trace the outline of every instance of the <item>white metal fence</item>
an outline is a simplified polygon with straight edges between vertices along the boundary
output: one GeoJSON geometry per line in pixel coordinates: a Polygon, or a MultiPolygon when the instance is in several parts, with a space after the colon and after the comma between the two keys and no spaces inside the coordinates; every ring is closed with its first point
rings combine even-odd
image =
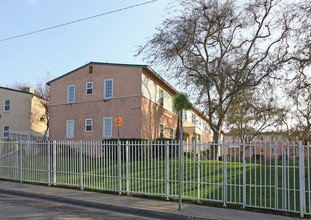
{"type": "Polygon", "coordinates": [[[41,141],[46,139],[43,133],[32,131],[10,131],[4,132],[0,131],[0,140],[2,139],[3,141],[6,140],[26,141],[41,141]]]}
{"type": "MultiPolygon", "coordinates": [[[[61,141],[46,142],[18,141],[0,141],[0,178],[68,186],[101,190],[130,194],[138,194],[160,196],[168,198],[178,197],[179,167],[178,155],[179,151],[179,142],[173,142],[106,142],[93,142],[79,141],[75,142],[61,141]]],[[[183,143],[182,177],[182,198],[196,200],[200,202],[207,201],[221,202],[223,205],[236,204],[246,207],[253,207],[298,213],[302,216],[311,213],[310,145],[282,143],[259,142],[257,143],[224,143],[220,144],[206,143],[183,143]],[[218,160],[213,160],[216,155],[220,155],[218,160]]]]}

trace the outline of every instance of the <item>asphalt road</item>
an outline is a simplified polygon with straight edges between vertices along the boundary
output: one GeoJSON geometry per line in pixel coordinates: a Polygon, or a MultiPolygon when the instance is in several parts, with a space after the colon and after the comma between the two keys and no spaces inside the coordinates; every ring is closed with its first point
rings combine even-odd
{"type": "Polygon", "coordinates": [[[155,218],[150,218],[123,213],[113,212],[107,210],[103,210],[91,208],[87,208],[73,205],[56,202],[45,200],[5,194],[0,194],[0,219],[31,219],[35,220],[48,219],[63,219],[67,220],[72,219],[108,219],[115,220],[113,219],[146,220],[150,220],[155,218]]]}

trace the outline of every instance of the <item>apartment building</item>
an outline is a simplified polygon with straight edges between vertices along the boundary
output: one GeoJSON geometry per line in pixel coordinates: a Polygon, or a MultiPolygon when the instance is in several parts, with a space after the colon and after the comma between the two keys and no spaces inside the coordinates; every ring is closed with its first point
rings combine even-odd
{"type": "MultiPolygon", "coordinates": [[[[256,158],[269,160],[279,159],[283,157],[287,157],[291,160],[298,159],[298,144],[289,139],[285,132],[263,132],[259,133],[247,133],[244,141],[245,149],[245,156],[248,158],[256,158]],[[286,143],[285,145],[282,143],[286,143]]],[[[227,154],[239,158],[241,155],[241,150],[243,145],[238,134],[230,133],[224,133],[224,140],[226,144],[227,150],[227,154]]],[[[311,154],[311,149],[305,148],[304,158],[309,158],[311,154]]]]}
{"type": "MultiPolygon", "coordinates": [[[[285,141],[289,141],[289,139],[286,133],[282,132],[266,132],[254,133],[250,132],[245,135],[245,141],[248,142],[272,142],[276,142],[280,141],[284,142],[285,141]]],[[[240,137],[238,134],[234,133],[225,133],[224,135],[224,139],[226,143],[231,143],[242,142],[240,137]]]]}
{"type": "MultiPolygon", "coordinates": [[[[142,138],[150,140],[158,138],[175,138],[178,121],[178,117],[173,107],[173,98],[178,92],[169,84],[147,65],[135,65],[91,62],[47,83],[50,87],[50,104],[49,108],[50,120],[50,140],[100,140],[108,138],[117,138],[118,134],[117,129],[114,125],[114,119],[120,115],[123,120],[123,124],[119,129],[121,138],[142,138]]],[[[211,130],[208,125],[208,120],[198,110],[194,108],[185,112],[184,131],[184,136],[186,140],[196,140],[207,141],[211,140],[212,136],[211,130]]]]}
{"type": "Polygon", "coordinates": [[[47,113],[45,108],[43,107],[42,102],[43,101],[47,102],[48,101],[40,97],[35,94],[35,90],[29,87],[23,89],[23,91],[12,89],[10,88],[0,87],[0,139],[6,138],[17,139],[23,139],[27,138],[31,136],[37,136],[42,137],[46,131],[47,127],[46,123],[47,118],[46,115],[47,113]]]}

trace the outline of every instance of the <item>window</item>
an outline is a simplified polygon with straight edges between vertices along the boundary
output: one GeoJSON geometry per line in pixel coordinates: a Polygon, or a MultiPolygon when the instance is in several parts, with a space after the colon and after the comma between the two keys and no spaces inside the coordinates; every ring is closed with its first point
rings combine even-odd
{"type": "Polygon", "coordinates": [[[104,118],[103,119],[103,137],[112,137],[112,117],[106,117],[104,118]]]}
{"type": "Polygon", "coordinates": [[[165,105],[164,104],[164,92],[161,88],[159,91],[159,100],[158,104],[161,106],[165,105]]]}
{"type": "Polygon", "coordinates": [[[271,152],[273,154],[278,154],[278,147],[272,147],[271,152]]]}
{"type": "Polygon", "coordinates": [[[206,122],[203,122],[203,130],[207,133],[209,133],[208,126],[206,122]]]}
{"type": "Polygon", "coordinates": [[[10,112],[11,102],[10,100],[4,100],[4,112],[10,112]]]}
{"type": "Polygon", "coordinates": [[[86,95],[92,95],[93,93],[93,82],[87,82],[86,85],[86,95]]]}
{"type": "Polygon", "coordinates": [[[273,142],[277,142],[278,140],[278,136],[271,136],[271,141],[273,142]]]}
{"type": "Polygon", "coordinates": [[[289,150],[289,155],[292,156],[296,156],[297,155],[296,150],[296,148],[294,147],[290,147],[289,150]]]}
{"type": "Polygon", "coordinates": [[[108,79],[104,80],[104,99],[109,99],[113,97],[113,79],[108,79]]]}
{"type": "Polygon", "coordinates": [[[236,141],[236,137],[233,137],[232,140],[234,144],[236,141]]]}
{"type": "Polygon", "coordinates": [[[163,124],[159,124],[159,138],[164,138],[164,133],[163,135],[164,128],[163,124]]]}
{"type": "Polygon", "coordinates": [[[66,138],[74,138],[74,120],[67,120],[66,123],[66,138]]]}
{"type": "Polygon", "coordinates": [[[200,142],[201,140],[201,135],[198,134],[197,137],[197,141],[200,142]]]}
{"type": "Polygon", "coordinates": [[[9,138],[9,130],[10,130],[9,126],[3,126],[3,138],[9,138]]]}
{"type": "Polygon", "coordinates": [[[191,138],[191,142],[194,143],[195,143],[196,139],[195,140],[195,136],[192,136],[191,138]]]}
{"type": "Polygon", "coordinates": [[[192,113],[192,124],[196,125],[196,115],[192,113]]]}
{"type": "Polygon", "coordinates": [[[176,135],[176,133],[174,129],[172,128],[169,129],[170,133],[170,139],[175,139],[176,135]]]}
{"type": "Polygon", "coordinates": [[[75,85],[68,85],[67,90],[67,103],[73,103],[75,100],[75,85]]]}
{"type": "Polygon", "coordinates": [[[89,74],[93,73],[93,66],[89,66],[89,74]]]}
{"type": "Polygon", "coordinates": [[[250,147],[246,149],[245,150],[245,155],[247,156],[251,156],[251,153],[252,149],[251,151],[250,147]]]}
{"type": "Polygon", "coordinates": [[[184,120],[188,121],[186,120],[188,120],[187,114],[188,116],[187,111],[188,110],[184,110],[184,120]]]}
{"type": "Polygon", "coordinates": [[[92,118],[88,118],[86,119],[85,120],[85,132],[92,132],[93,128],[93,122],[92,118]]]}

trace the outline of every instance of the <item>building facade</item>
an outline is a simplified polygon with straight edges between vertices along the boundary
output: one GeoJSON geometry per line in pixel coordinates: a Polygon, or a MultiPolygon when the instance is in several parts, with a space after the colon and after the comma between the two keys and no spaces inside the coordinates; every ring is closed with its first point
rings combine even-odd
{"type": "MultiPolygon", "coordinates": [[[[245,154],[246,158],[260,159],[269,160],[273,160],[278,159],[287,158],[291,160],[297,160],[299,155],[298,150],[299,150],[299,146],[298,142],[291,141],[285,132],[262,132],[260,133],[247,133],[244,142],[245,154]]],[[[230,133],[224,133],[224,141],[227,150],[227,154],[236,158],[241,158],[243,143],[240,138],[238,134],[230,133]]],[[[304,156],[306,159],[311,157],[311,152],[309,148],[305,148],[304,156]]]]}
{"type": "Polygon", "coordinates": [[[46,110],[41,103],[43,101],[47,101],[38,96],[34,94],[36,92],[31,88],[24,88],[24,91],[17,90],[3,87],[0,87],[0,138],[21,139],[26,139],[31,136],[37,136],[42,137],[46,131],[47,127],[46,116],[47,113],[46,110]]]}
{"type": "MultiPolygon", "coordinates": [[[[50,87],[50,104],[49,108],[50,122],[50,140],[100,140],[110,138],[117,138],[118,134],[117,129],[114,125],[114,119],[120,115],[123,119],[123,124],[119,129],[121,138],[141,138],[151,140],[158,138],[175,138],[178,121],[178,117],[173,107],[173,98],[178,92],[149,67],[145,65],[136,65],[103,63],[91,62],[53,80],[47,83],[50,87]]],[[[196,140],[207,141],[211,140],[212,135],[208,125],[208,121],[197,109],[193,108],[185,112],[186,118],[184,122],[184,137],[188,140],[196,140]]]]}
{"type": "MultiPolygon", "coordinates": [[[[290,141],[286,133],[282,132],[269,132],[251,133],[252,132],[245,134],[245,140],[243,141],[250,142],[279,142],[290,141]]],[[[225,133],[224,135],[224,139],[225,143],[232,143],[243,142],[238,134],[234,133],[225,133]]]]}

